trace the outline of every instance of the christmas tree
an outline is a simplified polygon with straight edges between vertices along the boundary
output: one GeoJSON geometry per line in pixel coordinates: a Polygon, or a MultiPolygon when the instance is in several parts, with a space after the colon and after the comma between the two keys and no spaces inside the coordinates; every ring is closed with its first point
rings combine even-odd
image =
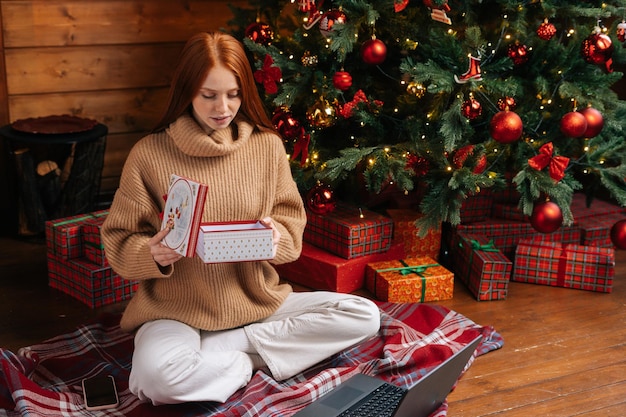
{"type": "Polygon", "coordinates": [[[561,0],[462,0],[313,0],[287,1],[251,0],[246,8],[233,7],[232,33],[245,41],[260,90],[291,158],[294,176],[304,195],[332,191],[335,199],[376,204],[372,196],[395,191],[414,199],[423,215],[418,224],[423,231],[443,221],[459,225],[461,208],[470,196],[503,193],[514,195],[519,208],[527,215],[547,200],[557,204],[566,226],[573,222],[570,206],[573,192],[584,191],[590,200],[599,195],[609,196],[621,205],[626,206],[626,106],[613,89],[623,74],[618,70],[625,61],[626,0],[569,2],[561,0]]]}

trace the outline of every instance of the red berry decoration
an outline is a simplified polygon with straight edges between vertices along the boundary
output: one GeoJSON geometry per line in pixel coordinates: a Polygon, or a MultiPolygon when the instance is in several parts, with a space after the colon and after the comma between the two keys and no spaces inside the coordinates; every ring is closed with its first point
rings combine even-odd
{"type": "Polygon", "coordinates": [[[610,233],[611,240],[614,245],[619,249],[626,250],[626,219],[616,222],[612,227],[610,233]]]}
{"type": "Polygon", "coordinates": [[[471,98],[463,102],[461,106],[461,111],[464,117],[470,120],[474,120],[482,115],[482,104],[472,97],[471,98]]]}
{"type": "Polygon", "coordinates": [[[516,42],[515,44],[511,44],[507,49],[507,55],[512,59],[515,66],[519,66],[527,62],[530,58],[529,54],[530,52],[527,46],[516,42]]]}
{"type": "Polygon", "coordinates": [[[560,124],[560,128],[563,134],[569,137],[575,138],[582,137],[585,133],[587,129],[587,120],[583,114],[577,111],[573,111],[565,114],[562,118],[560,124]]]}
{"type": "Polygon", "coordinates": [[[583,114],[587,122],[587,128],[583,136],[587,138],[591,138],[596,136],[600,133],[603,128],[604,124],[603,116],[600,111],[591,107],[587,107],[579,112],[583,114]]]}
{"type": "Polygon", "coordinates": [[[534,229],[541,233],[551,233],[557,230],[561,227],[563,220],[562,212],[559,206],[553,202],[547,201],[535,205],[530,220],[531,224],[534,229]]]}
{"type": "Polygon", "coordinates": [[[495,114],[491,120],[490,125],[490,134],[495,141],[505,144],[516,142],[521,136],[523,131],[523,123],[520,117],[514,112],[506,110],[505,111],[501,111],[495,114]]]}
{"type": "Polygon", "coordinates": [[[582,55],[586,62],[599,65],[603,64],[607,64],[607,70],[610,65],[614,48],[611,38],[607,35],[602,33],[598,28],[593,33],[582,42],[581,51],[582,55]]]}
{"type": "Polygon", "coordinates": [[[273,41],[274,35],[273,31],[269,25],[261,22],[256,22],[249,25],[246,29],[244,33],[246,37],[250,38],[255,43],[267,46],[273,41]]]}
{"type": "Polygon", "coordinates": [[[539,27],[536,32],[540,39],[548,41],[556,34],[556,29],[554,25],[550,23],[546,19],[539,27]]]}
{"type": "Polygon", "coordinates": [[[334,87],[340,90],[345,91],[349,89],[352,85],[352,77],[349,72],[343,71],[337,71],[333,76],[333,83],[334,87]]]}
{"type": "Polygon", "coordinates": [[[383,41],[374,38],[363,42],[361,49],[361,55],[362,59],[366,64],[375,65],[379,65],[385,61],[387,52],[387,48],[383,41]]]}
{"type": "Polygon", "coordinates": [[[306,201],[306,207],[315,214],[322,215],[327,214],[335,210],[336,206],[336,201],[333,190],[329,185],[319,183],[307,192],[306,201]]]}

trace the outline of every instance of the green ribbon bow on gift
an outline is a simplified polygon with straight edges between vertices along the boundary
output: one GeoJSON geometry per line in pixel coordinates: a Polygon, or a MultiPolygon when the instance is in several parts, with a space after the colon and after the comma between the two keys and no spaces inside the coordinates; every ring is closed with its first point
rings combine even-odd
{"type": "MultiPolygon", "coordinates": [[[[481,244],[477,239],[471,239],[470,242],[472,250],[471,249],[468,265],[468,269],[466,282],[470,282],[470,277],[472,269],[474,251],[496,252],[500,251],[496,247],[492,239],[487,244],[481,244]]],[[[459,247],[463,247],[463,241],[459,242],[459,247]]]]}
{"type": "Polygon", "coordinates": [[[423,302],[425,300],[426,292],[426,278],[424,274],[428,268],[432,267],[441,266],[438,264],[430,264],[415,266],[410,266],[403,261],[405,260],[399,260],[404,266],[402,267],[381,269],[376,271],[379,273],[386,272],[398,272],[404,276],[412,273],[416,274],[421,277],[422,284],[421,287],[421,297],[420,302],[423,302]]]}

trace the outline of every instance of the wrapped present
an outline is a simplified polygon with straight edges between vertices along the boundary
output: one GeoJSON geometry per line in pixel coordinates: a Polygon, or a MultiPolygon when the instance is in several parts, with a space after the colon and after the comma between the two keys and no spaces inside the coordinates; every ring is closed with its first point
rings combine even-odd
{"type": "Polygon", "coordinates": [[[571,206],[571,211],[576,221],[579,221],[585,219],[597,218],[602,215],[622,213],[626,215],[626,207],[621,207],[613,203],[597,199],[588,202],[584,193],[575,193],[573,196],[571,206]]]}
{"type": "Polygon", "coordinates": [[[358,208],[343,204],[338,204],[335,210],[328,214],[320,215],[307,211],[307,225],[304,232],[303,239],[307,242],[347,259],[387,251],[391,245],[393,229],[393,223],[390,218],[366,209],[358,208]]]}
{"type": "Polygon", "coordinates": [[[460,242],[458,233],[462,232],[471,235],[482,235],[493,241],[496,247],[508,258],[513,260],[515,255],[515,249],[519,241],[526,239],[531,239],[553,241],[561,241],[564,243],[580,243],[581,237],[581,230],[577,225],[567,226],[563,226],[553,233],[544,234],[536,231],[529,222],[521,222],[509,220],[495,219],[490,219],[486,221],[465,225],[461,225],[451,229],[451,234],[447,236],[449,248],[453,248],[460,242]]]}
{"type": "Polygon", "coordinates": [[[81,226],[88,221],[96,218],[106,216],[109,210],[102,210],[93,212],[77,215],[69,217],[46,221],[45,227],[46,231],[47,251],[64,259],[71,259],[83,257],[84,252],[81,226]]]}
{"type": "Polygon", "coordinates": [[[377,262],[368,264],[365,273],[365,286],[378,300],[399,303],[406,303],[447,300],[453,298],[454,280],[454,274],[439,264],[432,258],[425,256],[398,260],[377,262]]]}
{"type": "Polygon", "coordinates": [[[468,224],[483,221],[490,217],[493,200],[493,195],[490,190],[486,189],[475,195],[471,195],[466,198],[461,206],[460,212],[461,224],[468,224]]]}
{"type": "Polygon", "coordinates": [[[583,218],[577,222],[582,232],[582,237],[581,244],[588,246],[611,247],[615,246],[611,238],[611,228],[619,221],[626,219],[626,213],[613,213],[596,216],[596,217],[583,218]]]}
{"type": "Polygon", "coordinates": [[[415,225],[415,221],[424,215],[414,210],[406,209],[388,209],[387,213],[394,223],[393,230],[393,243],[402,243],[404,246],[406,257],[428,256],[434,259],[438,259],[441,243],[441,227],[429,230],[424,237],[419,237],[417,229],[415,225]]]}
{"type": "Polygon", "coordinates": [[[459,236],[460,240],[452,256],[455,274],[468,288],[478,301],[493,300],[501,300],[506,298],[508,291],[508,286],[512,269],[512,263],[494,244],[492,240],[480,235],[469,235],[461,232],[459,236]]]}
{"type": "Polygon", "coordinates": [[[363,287],[365,270],[367,263],[404,258],[404,248],[402,244],[394,244],[385,252],[367,255],[351,259],[342,258],[327,251],[305,242],[303,246],[301,255],[298,260],[286,264],[274,265],[281,278],[316,290],[328,290],[343,293],[350,293],[363,287]]]}
{"type": "Polygon", "coordinates": [[[96,218],[87,220],[81,227],[82,231],[83,247],[84,257],[90,262],[99,266],[108,267],[109,265],[105,255],[104,248],[101,238],[101,228],[107,216],[99,216],[96,218]]]}
{"type": "Polygon", "coordinates": [[[530,240],[523,240],[517,246],[515,263],[511,280],[515,281],[608,293],[612,292],[612,285],[615,263],[614,249],[574,244],[563,244],[559,242],[553,242],[530,240]]]}
{"type": "Polygon", "coordinates": [[[525,215],[516,204],[500,202],[495,202],[492,207],[491,217],[501,219],[511,220],[518,221],[523,221],[525,222],[529,221],[529,216],[525,215]]]}
{"type": "Polygon", "coordinates": [[[109,267],[105,267],[93,264],[84,258],[66,259],[48,252],[47,257],[49,286],[67,294],[92,308],[100,307],[129,299],[137,289],[137,282],[125,280],[117,274],[109,267]]]}

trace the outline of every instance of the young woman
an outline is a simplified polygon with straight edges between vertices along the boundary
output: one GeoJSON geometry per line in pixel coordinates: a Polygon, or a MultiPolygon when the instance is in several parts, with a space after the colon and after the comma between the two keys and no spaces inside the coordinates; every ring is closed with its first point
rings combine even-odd
{"type": "Polygon", "coordinates": [[[241,43],[231,36],[218,32],[196,34],[186,44],[174,75],[165,113],[153,132],[138,142],[129,153],[114,200],[102,231],[107,257],[115,271],[127,279],[140,281],[139,288],[123,313],[121,328],[135,333],[135,347],[129,384],[132,392],[155,405],[193,401],[226,401],[233,393],[247,384],[254,371],[264,367],[277,380],[285,379],[344,349],[364,341],[377,333],[380,323],[379,310],[371,301],[357,296],[327,292],[294,293],[289,285],[282,283],[272,265],[294,261],[300,254],[306,218],[302,201],[292,177],[282,141],[273,128],[258,94],[250,66],[241,43]],[[209,185],[202,218],[207,223],[258,219],[273,229],[275,256],[272,261],[206,264],[197,257],[183,257],[160,243],[170,230],[160,230],[164,199],[172,173],[209,185]]]}

